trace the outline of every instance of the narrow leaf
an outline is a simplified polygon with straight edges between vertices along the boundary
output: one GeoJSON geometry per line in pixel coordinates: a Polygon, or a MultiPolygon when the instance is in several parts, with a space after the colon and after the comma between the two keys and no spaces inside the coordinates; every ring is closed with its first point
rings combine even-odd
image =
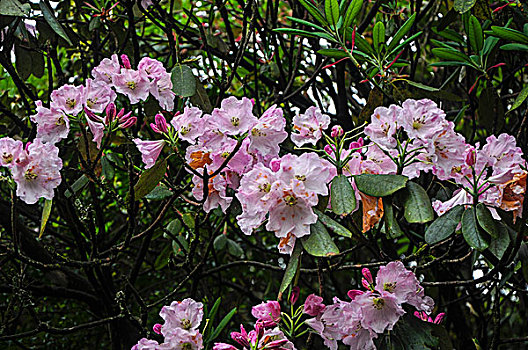
{"type": "Polygon", "coordinates": [[[340,215],[344,215],[349,214],[356,209],[356,199],[354,190],[348,178],[344,175],[338,175],[332,180],[331,187],[331,201],[332,211],[336,214],[340,215]]]}
{"type": "Polygon", "coordinates": [[[404,234],[399,225],[395,217],[394,213],[394,209],[392,203],[392,197],[386,197],[383,201],[384,213],[383,217],[385,222],[386,233],[389,238],[396,238],[401,236],[404,234]]]}
{"type": "Polygon", "coordinates": [[[235,307],[223,318],[219,324],[208,338],[207,342],[211,342],[212,341],[218,337],[222,331],[227,325],[231,319],[235,314],[237,312],[237,308],[235,307]]]}
{"type": "Polygon", "coordinates": [[[482,250],[486,249],[489,245],[488,241],[483,235],[480,231],[477,222],[476,215],[474,207],[471,207],[464,212],[462,216],[462,231],[464,238],[469,245],[474,248],[478,250],[482,250]]]}
{"type": "Polygon", "coordinates": [[[44,203],[43,211],[42,212],[40,229],[39,238],[43,237],[42,236],[50,216],[52,207],[53,201],[52,199],[46,199],[44,203]]]}
{"type": "Polygon", "coordinates": [[[39,6],[42,12],[43,16],[46,21],[57,35],[58,35],[65,40],[68,44],[72,45],[72,43],[61,24],[58,21],[55,16],[53,12],[44,1],[40,1],[39,6]]]}
{"type": "Polygon", "coordinates": [[[387,174],[363,174],[354,176],[356,187],[357,185],[358,190],[370,196],[377,197],[384,197],[392,194],[406,186],[408,180],[407,176],[387,174]]]}
{"type": "Polygon", "coordinates": [[[471,47],[472,47],[475,53],[479,53],[483,48],[484,40],[481,26],[478,20],[475,16],[471,15],[469,20],[467,32],[471,47]]]}
{"type": "Polygon", "coordinates": [[[319,220],[328,228],[337,234],[348,238],[352,237],[352,233],[345,227],[334,220],[322,212],[316,209],[314,209],[314,213],[318,216],[319,220]]]}
{"type": "Polygon", "coordinates": [[[311,15],[323,25],[325,26],[329,24],[328,23],[321,12],[309,1],[311,0],[299,0],[299,1],[311,15]]]}
{"type": "Polygon", "coordinates": [[[391,51],[398,45],[400,41],[407,33],[411,28],[414,22],[416,17],[416,13],[407,19],[407,20],[394,35],[388,45],[387,51],[391,51]]]}
{"type": "Polygon", "coordinates": [[[21,3],[17,0],[0,0],[0,15],[9,16],[24,16],[28,15],[31,9],[31,5],[28,3],[21,3]]]}
{"type": "Polygon", "coordinates": [[[528,85],[525,85],[524,87],[519,94],[513,104],[508,113],[516,109],[520,106],[521,106],[528,96],[528,85]]]}
{"type": "Polygon", "coordinates": [[[490,35],[498,37],[507,40],[524,44],[528,44],[528,35],[525,34],[519,31],[513,29],[496,26],[492,26],[491,29],[490,35]]]}
{"type": "Polygon", "coordinates": [[[134,187],[135,199],[137,201],[141,199],[151,192],[158,184],[161,180],[166,172],[167,166],[167,160],[159,160],[153,167],[143,172],[138,181],[134,187]]]}
{"type": "Polygon", "coordinates": [[[344,20],[343,25],[346,28],[350,27],[358,13],[359,13],[362,7],[363,1],[361,0],[352,0],[347,9],[344,20]]]}
{"type": "Polygon", "coordinates": [[[461,220],[464,210],[464,206],[456,206],[443,215],[436,219],[427,229],[425,233],[425,241],[429,244],[434,244],[438,242],[442,241],[452,235],[455,231],[457,227],[461,220]]]}
{"type": "Polygon", "coordinates": [[[348,55],[344,50],[332,48],[328,48],[330,49],[322,49],[317,51],[318,54],[329,57],[339,59],[343,58],[348,57],[348,55]]]}
{"type": "Polygon", "coordinates": [[[410,223],[425,223],[433,220],[434,216],[434,212],[432,207],[431,202],[427,193],[423,187],[418,184],[414,182],[407,182],[407,192],[404,203],[404,215],[406,220],[410,223]]]}
{"type": "Polygon", "coordinates": [[[463,53],[462,53],[458,51],[445,48],[434,48],[433,50],[432,48],[432,53],[439,58],[451,61],[466,62],[467,62],[473,65],[473,63],[469,57],[463,53]]]}
{"type": "Polygon", "coordinates": [[[330,25],[335,27],[337,23],[339,20],[339,4],[337,0],[325,0],[325,13],[326,19],[330,25]]]}
{"type": "Polygon", "coordinates": [[[296,242],[295,246],[287,266],[279,289],[278,298],[280,300],[283,294],[291,283],[300,266],[301,257],[302,251],[302,245],[300,242],[296,242]]]}
{"type": "Polygon", "coordinates": [[[468,11],[475,5],[476,1],[477,0],[455,0],[453,6],[455,10],[462,14],[468,11]]]}
{"type": "Polygon", "coordinates": [[[377,22],[373,29],[373,45],[376,52],[379,53],[381,49],[381,47],[385,42],[385,25],[381,22],[377,22]]]}

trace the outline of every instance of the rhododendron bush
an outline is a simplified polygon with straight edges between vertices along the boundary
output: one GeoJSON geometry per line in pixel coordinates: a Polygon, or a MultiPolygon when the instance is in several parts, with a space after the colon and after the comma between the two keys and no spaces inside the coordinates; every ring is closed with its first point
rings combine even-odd
{"type": "Polygon", "coordinates": [[[502,349],[526,345],[528,278],[527,216],[527,126],[528,8],[519,1],[457,1],[453,3],[343,0],[244,1],[46,1],[0,0],[0,265],[1,343],[5,349],[23,348],[168,350],[361,349],[502,349]]]}

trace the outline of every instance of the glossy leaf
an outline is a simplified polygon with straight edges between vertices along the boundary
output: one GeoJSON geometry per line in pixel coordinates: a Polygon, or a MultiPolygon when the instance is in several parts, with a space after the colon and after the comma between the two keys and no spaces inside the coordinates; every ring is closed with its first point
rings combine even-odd
{"type": "Polygon", "coordinates": [[[345,28],[350,27],[357,15],[360,11],[362,7],[363,1],[361,0],[352,0],[349,5],[345,14],[343,25],[345,28]]]}
{"type": "Polygon", "coordinates": [[[511,240],[509,232],[510,229],[502,222],[497,223],[498,232],[498,236],[490,242],[488,249],[497,259],[501,259],[506,251],[510,244],[511,240]]]}
{"type": "Polygon", "coordinates": [[[43,17],[56,34],[63,38],[67,43],[71,45],[73,44],[66,32],[62,26],[58,21],[53,12],[44,1],[41,0],[39,3],[39,6],[42,12],[43,17]]]}
{"type": "Polygon", "coordinates": [[[315,224],[310,225],[310,235],[302,237],[301,240],[303,246],[307,253],[313,256],[321,257],[325,257],[337,254],[339,253],[339,250],[333,241],[325,227],[319,220],[315,224]]]}
{"type": "Polygon", "coordinates": [[[401,236],[404,234],[397,221],[394,214],[394,208],[392,204],[392,197],[386,197],[383,201],[384,214],[383,215],[387,236],[390,238],[396,238],[401,236]]]}
{"type": "Polygon", "coordinates": [[[432,48],[432,53],[439,58],[451,61],[466,62],[467,62],[473,65],[473,63],[469,57],[463,53],[459,52],[459,51],[443,48],[434,48],[433,50],[432,48]]]}
{"type": "Polygon", "coordinates": [[[322,49],[317,51],[318,54],[329,57],[339,59],[343,58],[348,57],[348,55],[344,50],[338,49],[330,48],[328,49],[322,49]]]}
{"type": "Polygon", "coordinates": [[[508,112],[510,112],[516,109],[523,104],[523,102],[527,99],[528,95],[528,85],[525,85],[524,87],[516,98],[512,106],[508,112]]]}
{"type": "Polygon", "coordinates": [[[206,90],[205,89],[202,83],[197,76],[196,78],[195,76],[196,84],[196,90],[194,95],[190,97],[190,102],[201,109],[205,112],[208,113],[212,112],[213,108],[206,90]]]}
{"type": "Polygon", "coordinates": [[[285,17],[287,18],[293,22],[294,22],[305,25],[306,26],[311,27],[318,30],[319,31],[324,32],[325,30],[324,28],[318,25],[308,21],[301,19],[289,16],[285,17]]]}
{"type": "Polygon", "coordinates": [[[312,16],[323,25],[328,25],[328,23],[321,12],[317,8],[310,0],[298,0],[312,16]]]}
{"type": "Polygon", "coordinates": [[[281,284],[279,290],[278,297],[279,301],[286,290],[293,280],[300,266],[302,251],[302,246],[301,242],[296,242],[295,246],[291,255],[287,266],[285,270],[281,284]]]}
{"type": "Polygon", "coordinates": [[[467,32],[470,44],[473,49],[475,53],[479,53],[483,49],[484,40],[481,26],[477,18],[472,15],[469,20],[467,32]]]}
{"type": "Polygon", "coordinates": [[[497,224],[490,211],[483,203],[479,203],[476,207],[476,215],[479,226],[486,232],[494,238],[497,238],[499,234],[497,224]]]}
{"type": "Polygon", "coordinates": [[[462,231],[464,238],[469,245],[474,248],[478,250],[483,250],[489,247],[489,240],[484,235],[478,227],[476,215],[474,207],[466,209],[462,216],[462,231]]]}
{"type": "Polygon", "coordinates": [[[523,44],[511,43],[510,44],[506,44],[499,47],[503,50],[512,51],[528,51],[528,45],[523,44]]]}
{"type": "Polygon", "coordinates": [[[416,13],[407,19],[407,20],[394,35],[388,45],[387,49],[389,52],[393,50],[399,43],[402,38],[408,33],[414,23],[414,22],[416,18],[416,13]]]}
{"type": "Polygon", "coordinates": [[[237,308],[235,307],[222,319],[218,325],[211,334],[207,340],[207,342],[210,342],[217,338],[223,330],[228,324],[231,319],[235,314],[237,312],[237,308]]]}
{"type": "Polygon", "coordinates": [[[379,197],[384,197],[392,194],[406,186],[408,180],[407,176],[387,174],[362,174],[354,176],[356,187],[362,192],[370,196],[379,197]]]}
{"type": "Polygon", "coordinates": [[[167,166],[167,162],[164,158],[164,160],[160,160],[151,168],[143,172],[138,181],[134,187],[135,199],[137,201],[141,199],[151,192],[158,184],[161,180],[166,172],[167,166]]]}
{"type": "Polygon", "coordinates": [[[476,1],[477,0],[455,0],[454,2],[454,6],[453,6],[455,10],[462,14],[468,11],[475,5],[476,1]]]}
{"type": "Polygon", "coordinates": [[[380,21],[381,22],[377,22],[373,29],[373,44],[375,51],[379,53],[381,49],[381,47],[385,42],[385,27],[384,23],[380,21]]]}
{"type": "Polygon", "coordinates": [[[524,44],[528,44],[528,35],[516,30],[508,28],[496,26],[492,26],[491,28],[491,32],[489,32],[490,35],[498,37],[507,40],[524,44]]]}
{"type": "Polygon", "coordinates": [[[414,182],[408,182],[406,188],[407,190],[404,203],[404,215],[407,222],[412,223],[425,223],[430,221],[434,219],[434,212],[432,207],[431,202],[427,193],[423,187],[418,184],[414,182]]]}
{"type": "Polygon", "coordinates": [[[356,209],[356,199],[354,190],[348,178],[344,175],[338,175],[332,180],[331,187],[331,201],[332,211],[336,214],[340,215],[344,215],[349,214],[356,209]]]}
{"type": "Polygon", "coordinates": [[[336,25],[339,20],[339,4],[337,0],[325,0],[324,4],[325,12],[326,19],[330,25],[335,27],[336,25]]]}
{"type": "Polygon", "coordinates": [[[425,241],[429,244],[434,244],[438,242],[442,241],[446,239],[454,233],[461,220],[464,210],[464,206],[459,205],[453,208],[439,217],[429,225],[425,232],[425,241]]]}
{"type": "Polygon", "coordinates": [[[196,91],[196,80],[192,71],[191,68],[185,65],[178,64],[174,66],[171,72],[171,80],[173,84],[173,91],[177,96],[186,97],[190,97],[194,95],[196,91]]]}
{"type": "Polygon", "coordinates": [[[44,203],[44,204],[41,217],[41,222],[39,234],[39,238],[41,238],[45,229],[50,216],[52,207],[53,201],[52,199],[46,199],[44,203]]]}
{"type": "Polygon", "coordinates": [[[328,228],[337,234],[348,238],[352,237],[352,233],[345,227],[325,214],[320,211],[316,209],[314,209],[314,213],[318,216],[319,220],[328,228]]]}

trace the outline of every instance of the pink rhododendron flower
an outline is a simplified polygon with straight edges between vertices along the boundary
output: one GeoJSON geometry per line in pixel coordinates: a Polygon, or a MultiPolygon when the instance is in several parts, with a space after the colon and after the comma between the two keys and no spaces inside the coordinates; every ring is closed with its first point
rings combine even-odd
{"type": "Polygon", "coordinates": [[[436,103],[428,99],[417,100],[409,99],[402,103],[402,111],[399,115],[398,122],[407,133],[407,134],[410,139],[419,139],[426,142],[442,131],[447,123],[444,111],[437,107],[436,103]]]}
{"type": "Polygon", "coordinates": [[[308,315],[311,316],[315,317],[322,313],[325,309],[326,306],[325,306],[323,302],[323,298],[314,294],[310,294],[305,300],[303,312],[308,315]]]}
{"type": "Polygon", "coordinates": [[[150,141],[143,140],[136,138],[132,140],[136,145],[142,156],[142,161],[146,164],[145,168],[148,169],[152,167],[156,162],[162,150],[166,143],[166,140],[150,141]]]}
{"type": "MultiPolygon", "coordinates": [[[[220,174],[208,180],[208,193],[207,198],[203,204],[203,208],[205,212],[209,212],[214,209],[220,206],[224,214],[232,201],[232,197],[227,196],[226,192],[228,184],[224,174],[220,174]]],[[[192,190],[193,195],[197,200],[202,201],[204,197],[203,179],[195,175],[192,179],[194,186],[192,190]]]]}
{"type": "Polygon", "coordinates": [[[361,326],[366,329],[371,330],[377,333],[382,333],[386,330],[392,330],[394,325],[405,312],[399,303],[397,298],[393,294],[383,290],[381,293],[373,292],[367,292],[361,295],[357,296],[354,302],[358,304],[362,314],[361,322],[361,326]]]}
{"type": "Polygon", "coordinates": [[[322,114],[319,108],[312,106],[307,109],[304,114],[296,115],[293,119],[293,129],[296,133],[291,133],[291,140],[299,147],[307,143],[315,145],[322,136],[322,130],[327,129],[330,123],[330,118],[328,115],[322,114]]]}
{"type": "Polygon", "coordinates": [[[445,315],[445,313],[440,313],[436,316],[434,320],[425,312],[423,312],[415,311],[414,314],[415,317],[419,318],[423,321],[436,324],[440,324],[442,322],[445,315]]]}
{"type": "Polygon", "coordinates": [[[25,153],[22,142],[8,137],[0,138],[0,165],[5,167],[12,168],[16,166],[25,160],[25,153]]]}
{"type": "Polygon", "coordinates": [[[376,277],[376,285],[375,289],[380,293],[384,291],[392,293],[400,304],[408,301],[416,292],[420,288],[419,283],[413,272],[406,269],[402,262],[398,261],[394,261],[380,268],[376,277]]]}
{"type": "Polygon", "coordinates": [[[249,99],[244,97],[240,100],[235,97],[228,97],[222,101],[220,109],[215,108],[208,119],[207,119],[210,124],[210,127],[228,135],[241,135],[248,131],[257,123],[257,118],[252,114],[253,104],[249,99]]]}
{"type": "Polygon", "coordinates": [[[164,306],[159,313],[165,322],[162,327],[161,332],[164,336],[166,336],[173,333],[175,329],[182,329],[187,331],[196,333],[203,317],[203,304],[192,299],[188,298],[181,301],[174,301],[168,306],[164,306]]]}
{"type": "MultiPolygon", "coordinates": [[[[230,159],[228,165],[228,169],[235,172],[240,175],[246,173],[251,167],[253,159],[247,151],[247,147],[249,143],[249,139],[245,139],[239,148],[230,159]]],[[[217,170],[234,151],[237,145],[237,141],[230,138],[225,138],[221,146],[213,151],[210,157],[213,161],[210,170],[217,170]]]]}
{"type": "Polygon", "coordinates": [[[165,336],[165,342],[161,344],[160,349],[175,350],[199,350],[204,348],[202,334],[197,331],[198,330],[189,331],[183,328],[177,328],[171,329],[169,334],[165,336]]]}
{"type": "Polygon", "coordinates": [[[172,111],[174,108],[174,102],[175,94],[172,90],[173,84],[169,73],[157,80],[151,82],[149,90],[151,94],[159,103],[160,107],[168,111],[172,111]]]}
{"type": "Polygon", "coordinates": [[[94,113],[102,113],[108,104],[115,101],[116,97],[116,94],[112,88],[106,82],[97,80],[87,79],[86,83],[83,90],[83,96],[82,103],[86,109],[94,113]]]}
{"type": "Polygon", "coordinates": [[[365,135],[369,136],[370,140],[374,142],[381,147],[385,149],[391,149],[396,148],[397,142],[394,136],[399,126],[398,123],[403,108],[392,104],[389,108],[383,107],[379,107],[375,109],[373,114],[371,117],[371,122],[364,130],[365,135]]]}
{"type": "Polygon", "coordinates": [[[276,301],[267,301],[253,307],[251,313],[258,321],[262,321],[265,327],[273,327],[280,321],[281,315],[281,311],[280,304],[276,301]]]}
{"type": "Polygon", "coordinates": [[[17,185],[16,195],[28,204],[33,204],[37,202],[39,198],[53,199],[54,194],[53,190],[61,183],[61,177],[60,172],[63,164],[61,158],[58,157],[59,149],[51,143],[44,143],[37,137],[30,145],[26,147],[27,150],[24,156],[24,161],[11,168],[13,177],[17,185]]]}
{"type": "Polygon", "coordinates": [[[131,104],[135,104],[141,101],[145,101],[149,95],[150,84],[144,72],[128,69],[122,68],[120,74],[112,75],[112,82],[115,87],[116,91],[125,95],[129,98],[131,104]]]}
{"type": "Polygon", "coordinates": [[[249,134],[250,143],[248,151],[252,153],[258,153],[263,156],[267,156],[270,155],[276,157],[279,153],[279,144],[283,142],[287,137],[287,132],[285,131],[286,121],[284,117],[282,109],[273,105],[265,111],[252,128],[249,134]]]}
{"type": "Polygon", "coordinates": [[[103,82],[112,86],[112,77],[116,75],[120,74],[121,66],[120,67],[118,56],[114,53],[109,60],[109,58],[104,58],[97,67],[93,68],[92,75],[96,81],[103,82]]]}
{"type": "Polygon", "coordinates": [[[157,350],[161,349],[159,344],[157,341],[151,340],[144,338],[142,338],[138,343],[131,348],[131,350],[157,350]]]}
{"type": "Polygon", "coordinates": [[[361,161],[361,173],[382,174],[395,174],[397,171],[397,166],[394,162],[390,157],[386,155],[382,149],[376,145],[370,145],[365,153],[365,159],[361,161]]]}
{"type": "Polygon", "coordinates": [[[287,154],[281,158],[281,167],[278,175],[283,182],[290,183],[293,190],[297,195],[305,195],[306,192],[323,195],[324,196],[328,194],[328,183],[336,175],[336,171],[330,162],[321,158],[316,153],[304,153],[300,156],[296,156],[291,154],[287,154]]]}
{"type": "Polygon", "coordinates": [[[68,136],[69,130],[69,119],[53,102],[50,109],[43,106],[41,101],[36,101],[37,113],[29,118],[34,122],[37,123],[37,138],[40,138],[42,142],[46,142],[55,143],[68,136]]]}
{"type": "Polygon", "coordinates": [[[80,86],[76,87],[72,85],[64,85],[51,93],[51,101],[54,107],[55,108],[60,110],[67,114],[72,115],[76,115],[83,110],[83,91],[84,87],[80,86]]]}
{"type": "Polygon", "coordinates": [[[196,139],[204,134],[204,120],[202,117],[202,112],[199,108],[193,107],[185,107],[183,113],[174,116],[170,123],[175,128],[178,133],[180,138],[192,144],[196,143],[196,139]]]}

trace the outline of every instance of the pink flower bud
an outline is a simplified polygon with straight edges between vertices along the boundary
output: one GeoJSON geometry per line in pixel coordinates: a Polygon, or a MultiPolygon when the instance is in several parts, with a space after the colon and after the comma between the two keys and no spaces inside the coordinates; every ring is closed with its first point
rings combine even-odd
{"type": "Polygon", "coordinates": [[[334,148],[330,145],[326,145],[324,146],[324,150],[328,155],[332,156],[334,153],[334,148]]]}
{"type": "Polygon", "coordinates": [[[373,279],[370,270],[367,268],[363,268],[362,270],[362,274],[365,278],[366,280],[369,284],[373,284],[373,279]]]}
{"type": "Polygon", "coordinates": [[[359,290],[349,290],[347,294],[351,300],[353,300],[358,296],[362,294],[364,294],[364,292],[359,290]]]}
{"type": "Polygon", "coordinates": [[[155,123],[158,129],[164,133],[168,132],[167,122],[166,121],[165,117],[161,114],[156,114],[155,119],[155,123]]]}
{"type": "Polygon", "coordinates": [[[119,125],[120,128],[125,129],[130,127],[136,124],[137,120],[137,118],[135,117],[130,117],[129,119],[122,124],[119,125]]]}
{"type": "Polygon", "coordinates": [[[132,112],[128,112],[128,113],[124,115],[123,116],[121,112],[124,112],[124,109],[122,109],[119,113],[117,117],[118,117],[118,119],[119,123],[123,123],[127,121],[131,116],[132,112]]]}
{"type": "Polygon", "coordinates": [[[314,294],[312,294],[307,297],[305,302],[304,305],[303,313],[314,317],[320,314],[324,311],[326,307],[323,303],[323,298],[314,294]]]}
{"type": "Polygon", "coordinates": [[[357,152],[361,152],[361,148],[363,147],[364,143],[364,142],[363,138],[360,137],[357,141],[353,142],[350,143],[349,148],[350,150],[354,150],[357,152]]]}
{"type": "Polygon", "coordinates": [[[125,54],[123,54],[120,56],[123,64],[123,67],[127,69],[131,69],[131,66],[130,61],[127,55],[125,54]]]}
{"type": "Polygon", "coordinates": [[[157,334],[161,334],[161,331],[162,325],[158,323],[159,324],[155,324],[153,327],[153,331],[157,334]]]}
{"type": "Polygon", "coordinates": [[[435,324],[440,324],[443,320],[445,316],[445,313],[439,313],[436,317],[434,321],[435,324]]]}
{"type": "Polygon", "coordinates": [[[361,282],[363,287],[368,290],[370,290],[370,288],[371,290],[370,285],[367,280],[363,278],[361,282]]]}
{"type": "MultiPolygon", "coordinates": [[[[116,119],[119,119],[123,117],[125,110],[123,107],[116,116],[116,119]]],[[[131,112],[127,113],[130,114],[131,114],[131,112]]]]}
{"type": "Polygon", "coordinates": [[[331,132],[331,137],[339,137],[343,136],[344,132],[343,128],[339,125],[336,125],[332,127],[331,132]]]}
{"type": "Polygon", "coordinates": [[[116,107],[114,103],[110,102],[107,106],[105,111],[106,113],[106,118],[105,120],[107,124],[111,122],[114,118],[116,115],[116,107]]]}
{"type": "Polygon", "coordinates": [[[278,158],[274,158],[276,159],[271,160],[270,165],[270,167],[272,171],[277,172],[279,171],[280,167],[281,160],[278,158]]]}
{"type": "Polygon", "coordinates": [[[91,111],[85,108],[85,113],[87,117],[88,118],[93,121],[96,122],[101,122],[101,119],[97,116],[91,111]]]}
{"type": "Polygon", "coordinates": [[[476,150],[473,148],[472,147],[466,155],[466,157],[465,161],[468,166],[474,166],[476,162],[476,150]]]}
{"type": "Polygon", "coordinates": [[[290,302],[291,305],[295,305],[295,304],[298,299],[300,293],[300,289],[298,286],[294,286],[292,289],[292,290],[289,302],[290,302]]]}

